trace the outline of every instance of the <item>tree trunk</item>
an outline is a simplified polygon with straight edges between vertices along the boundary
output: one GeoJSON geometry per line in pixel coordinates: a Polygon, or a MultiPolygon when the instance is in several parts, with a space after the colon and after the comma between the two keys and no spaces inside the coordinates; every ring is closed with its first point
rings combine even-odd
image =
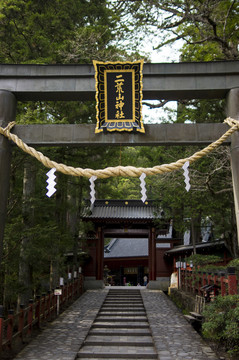
{"type": "Polygon", "coordinates": [[[80,179],[80,183],[79,185],[75,178],[69,178],[68,181],[68,188],[67,186],[68,193],[67,198],[68,202],[68,206],[67,221],[69,229],[73,239],[73,264],[74,270],[77,268],[78,264],[78,259],[79,237],[79,214],[81,210],[82,194],[82,179],[80,179]]]}
{"type": "MultiPolygon", "coordinates": [[[[56,202],[55,215],[56,221],[59,225],[59,227],[63,230],[61,231],[65,230],[66,226],[67,202],[66,204],[67,192],[67,178],[66,176],[59,173],[57,175],[57,186],[56,199],[55,197],[56,202]]],[[[60,273],[59,272],[59,251],[60,251],[58,246],[56,242],[55,247],[55,254],[54,258],[51,259],[50,268],[50,289],[55,289],[59,284],[60,273]]]]}
{"type": "Polygon", "coordinates": [[[200,242],[201,230],[201,216],[200,212],[197,216],[193,216],[191,220],[191,236],[193,248],[193,254],[196,254],[196,243],[200,242]]]}
{"type": "MultiPolygon", "coordinates": [[[[11,143],[5,137],[1,135],[0,138],[0,196],[0,303],[3,304],[4,282],[4,264],[2,264],[3,251],[4,247],[4,235],[5,227],[8,198],[9,187],[10,179],[11,157],[11,143]]],[[[14,95],[8,91],[0,90],[0,126],[4,128],[8,125],[8,123],[15,120],[16,106],[16,100],[14,95]]]]}
{"type": "Polygon", "coordinates": [[[25,235],[22,236],[20,251],[19,266],[19,280],[20,290],[18,298],[18,305],[23,304],[27,305],[29,300],[32,295],[32,279],[31,268],[29,262],[27,250],[28,245],[31,241],[32,237],[29,230],[33,226],[34,222],[34,202],[33,200],[35,192],[35,164],[31,159],[27,159],[24,165],[23,191],[23,209],[22,207],[24,229],[25,235]]]}

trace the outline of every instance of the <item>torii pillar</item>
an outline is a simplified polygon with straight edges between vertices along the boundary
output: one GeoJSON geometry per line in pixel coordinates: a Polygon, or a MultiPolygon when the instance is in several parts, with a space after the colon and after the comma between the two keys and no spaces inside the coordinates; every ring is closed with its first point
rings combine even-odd
{"type": "MultiPolygon", "coordinates": [[[[6,219],[7,205],[9,189],[10,180],[11,158],[11,146],[10,141],[6,138],[0,134],[0,201],[0,261],[0,265],[1,265],[3,253],[3,246],[4,232],[6,219]]],[[[11,92],[0,90],[0,127],[7,127],[8,123],[15,120],[16,110],[16,98],[11,92]]]]}
{"type": "Polygon", "coordinates": [[[103,281],[103,266],[104,248],[104,236],[102,227],[98,227],[97,236],[97,240],[96,247],[97,245],[96,252],[96,280],[100,280],[103,281]]]}
{"type": "MultiPolygon", "coordinates": [[[[238,247],[239,249],[239,131],[237,131],[232,134],[231,139],[231,166],[233,186],[234,197],[235,209],[237,228],[237,232],[238,247]]],[[[235,88],[230,90],[227,97],[227,116],[236,119],[234,120],[239,120],[239,88],[235,88]]]]}
{"type": "Polygon", "coordinates": [[[156,235],[155,228],[152,228],[151,226],[149,233],[149,281],[155,281],[156,279],[156,235]]]}

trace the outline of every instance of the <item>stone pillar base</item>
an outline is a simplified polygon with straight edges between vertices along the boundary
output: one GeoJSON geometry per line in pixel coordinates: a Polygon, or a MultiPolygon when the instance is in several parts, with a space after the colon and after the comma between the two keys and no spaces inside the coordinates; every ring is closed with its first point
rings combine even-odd
{"type": "Polygon", "coordinates": [[[84,280],[84,289],[87,290],[104,289],[105,286],[103,280],[96,280],[96,277],[85,277],[84,280]]]}
{"type": "Polygon", "coordinates": [[[168,277],[160,277],[155,280],[150,280],[147,286],[147,289],[152,290],[158,290],[167,291],[170,283],[170,278],[168,277]]]}

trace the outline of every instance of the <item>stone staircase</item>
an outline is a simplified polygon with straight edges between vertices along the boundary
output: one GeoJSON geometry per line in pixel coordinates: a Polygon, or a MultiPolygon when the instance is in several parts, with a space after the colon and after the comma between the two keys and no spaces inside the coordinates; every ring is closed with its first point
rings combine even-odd
{"type": "Polygon", "coordinates": [[[78,353],[78,358],[91,359],[107,359],[111,360],[116,359],[157,359],[157,354],[155,350],[153,341],[142,299],[140,290],[129,289],[110,289],[108,294],[81,348],[78,353]]]}

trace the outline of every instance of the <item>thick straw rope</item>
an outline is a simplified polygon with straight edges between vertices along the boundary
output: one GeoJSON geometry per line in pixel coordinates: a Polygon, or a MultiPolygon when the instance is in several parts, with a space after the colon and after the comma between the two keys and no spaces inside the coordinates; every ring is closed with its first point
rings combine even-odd
{"type": "Polygon", "coordinates": [[[0,127],[0,133],[12,141],[25,152],[36,158],[39,161],[48,168],[56,168],[56,170],[64,174],[74,176],[82,176],[90,178],[92,176],[97,176],[97,178],[105,178],[121,176],[124,177],[139,177],[143,172],[147,175],[154,175],[174,171],[180,169],[187,160],[191,163],[203,157],[220,145],[231,135],[236,131],[239,130],[239,121],[231,118],[227,118],[223,121],[228,124],[231,128],[223,135],[220,138],[203,149],[195,153],[191,156],[172,163],[155,166],[151,168],[138,168],[131,166],[126,166],[108,167],[104,169],[99,169],[99,170],[76,168],[60,163],[51,160],[40,152],[27,145],[17,136],[10,132],[15,123],[16,122],[10,122],[6,128],[0,127]]]}

